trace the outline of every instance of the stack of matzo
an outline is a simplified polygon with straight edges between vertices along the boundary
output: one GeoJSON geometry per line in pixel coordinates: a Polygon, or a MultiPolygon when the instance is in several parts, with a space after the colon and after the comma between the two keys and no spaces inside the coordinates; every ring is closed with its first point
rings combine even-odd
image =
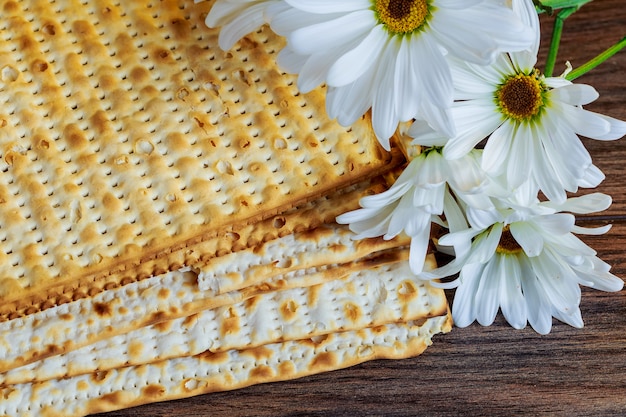
{"type": "Polygon", "coordinates": [[[375,358],[413,356],[422,352],[436,333],[449,330],[450,322],[444,294],[412,276],[407,265],[407,238],[354,241],[348,229],[332,222],[338,214],[357,208],[359,198],[385,189],[385,177],[404,162],[403,155],[381,151],[366,118],[345,129],[325,116],[323,89],[300,95],[292,76],[279,72],[274,59],[283,42],[266,28],[245,38],[230,52],[217,49],[217,32],[202,24],[212,2],[174,1],[1,0],[0,9],[0,416],[81,415],[269,381],[283,380],[348,366],[375,358]]]}

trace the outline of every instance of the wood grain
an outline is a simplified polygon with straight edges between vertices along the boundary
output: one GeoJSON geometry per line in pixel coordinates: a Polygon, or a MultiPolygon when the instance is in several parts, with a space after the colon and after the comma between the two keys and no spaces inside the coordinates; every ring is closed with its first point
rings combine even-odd
{"type": "MultiPolygon", "coordinates": [[[[577,329],[555,322],[552,332],[546,336],[537,335],[529,328],[519,331],[513,330],[500,318],[490,327],[475,325],[463,329],[455,328],[450,334],[436,337],[434,344],[419,358],[397,361],[375,361],[351,368],[288,382],[260,385],[236,391],[206,395],[179,401],[149,405],[104,415],[100,417],[161,416],[352,416],[359,415],[414,416],[509,416],[513,415],[554,416],[622,416],[626,414],[626,292],[608,294],[584,289],[581,307],[586,328],[577,329]]],[[[614,196],[613,208],[594,219],[599,223],[614,223],[614,228],[605,236],[584,239],[614,266],[613,272],[622,277],[626,277],[626,171],[623,166],[626,159],[626,141],[602,142],[587,140],[587,145],[596,163],[608,177],[598,190],[614,196]]],[[[567,21],[556,73],[561,73],[565,59],[577,66],[591,58],[626,34],[626,11],[624,0],[597,0],[587,5],[567,21]]],[[[626,120],[626,52],[622,52],[599,68],[576,81],[593,85],[601,95],[599,99],[585,108],[626,120]]],[[[542,16],[544,43],[548,41],[551,22],[550,16],[542,16]]]]}

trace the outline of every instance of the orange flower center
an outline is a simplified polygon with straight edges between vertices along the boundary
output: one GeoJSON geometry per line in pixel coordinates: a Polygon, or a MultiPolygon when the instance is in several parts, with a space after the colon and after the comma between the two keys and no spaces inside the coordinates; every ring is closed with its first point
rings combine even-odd
{"type": "Polygon", "coordinates": [[[544,107],[544,94],[545,89],[539,78],[537,72],[530,75],[522,74],[518,74],[507,79],[498,89],[496,93],[496,102],[502,114],[509,118],[519,121],[527,121],[538,115],[544,107]]]}
{"type": "Polygon", "coordinates": [[[409,34],[421,28],[427,21],[431,13],[428,0],[376,0],[374,7],[379,21],[385,26],[387,30],[393,34],[401,34],[399,35],[409,34]]]}

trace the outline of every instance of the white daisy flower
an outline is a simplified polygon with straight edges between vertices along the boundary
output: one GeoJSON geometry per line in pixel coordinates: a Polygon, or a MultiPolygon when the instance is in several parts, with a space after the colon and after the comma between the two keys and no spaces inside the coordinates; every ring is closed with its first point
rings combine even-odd
{"type": "Polygon", "coordinates": [[[336,118],[342,125],[351,125],[371,107],[373,128],[383,147],[390,149],[389,140],[399,123],[414,118],[423,118],[437,130],[449,136],[455,132],[449,112],[453,97],[452,80],[447,55],[481,65],[490,64],[499,52],[527,49],[534,40],[534,33],[511,9],[500,2],[488,0],[286,0],[268,10],[273,31],[287,37],[287,46],[279,56],[279,61],[287,70],[299,73],[298,86],[303,93],[324,82],[329,87],[327,95],[327,111],[331,118],[336,118]]]}
{"type": "Polygon", "coordinates": [[[545,202],[523,209],[501,206],[497,212],[500,216],[495,216],[493,211],[468,216],[473,226],[463,231],[454,232],[440,238],[441,244],[452,245],[456,250],[457,258],[449,264],[441,267],[432,272],[424,272],[421,278],[444,278],[458,273],[459,277],[450,283],[440,285],[446,287],[457,287],[453,302],[452,313],[456,326],[465,327],[476,320],[482,325],[489,325],[493,323],[499,308],[507,321],[516,329],[524,328],[528,321],[538,333],[545,334],[551,330],[552,317],[578,328],[583,326],[579,305],[581,296],[580,285],[606,291],[620,291],[623,287],[623,280],[609,273],[610,266],[596,257],[596,253],[573,234],[604,234],[609,228],[588,229],[576,226],[573,215],[562,211],[582,214],[605,210],[611,203],[610,197],[599,193],[570,199],[563,203],[545,202]]]}
{"type": "Polygon", "coordinates": [[[392,186],[386,191],[380,194],[362,198],[360,204],[362,208],[339,216],[336,222],[349,225],[350,229],[356,233],[355,239],[359,239],[382,236],[386,239],[391,239],[403,232],[411,237],[409,265],[415,274],[421,274],[430,239],[431,222],[443,224],[453,230],[467,227],[462,209],[451,193],[486,210],[491,207],[490,201],[482,191],[486,180],[480,167],[480,150],[472,151],[465,157],[455,161],[446,161],[441,154],[441,148],[434,147],[425,150],[411,161],[392,186]],[[446,223],[441,220],[440,215],[445,215],[446,223]]]}
{"type": "MultiPolygon", "coordinates": [[[[592,163],[591,157],[577,135],[600,140],[615,140],[626,134],[626,122],[585,110],[581,107],[595,100],[599,94],[590,86],[580,84],[576,85],[561,77],[543,77],[535,67],[538,45],[536,41],[529,50],[509,53],[500,55],[492,66],[484,67],[456,60],[457,65],[452,66],[456,101],[453,105],[452,114],[457,127],[456,135],[449,141],[444,149],[444,156],[449,159],[460,158],[488,136],[481,165],[491,177],[503,177],[513,190],[529,179],[550,199],[564,202],[567,192],[576,192],[579,187],[596,187],[605,177],[592,163]]],[[[538,33],[539,23],[530,1],[518,0],[512,6],[523,20],[538,33]]]]}
{"type": "MultiPolygon", "coordinates": [[[[218,39],[218,44],[221,49],[226,51],[232,48],[236,42],[246,35],[256,30],[268,21],[265,17],[265,12],[268,6],[275,3],[279,3],[281,0],[217,0],[206,17],[205,24],[210,28],[222,27],[218,39]]],[[[205,0],[194,0],[198,3],[205,0]]]]}

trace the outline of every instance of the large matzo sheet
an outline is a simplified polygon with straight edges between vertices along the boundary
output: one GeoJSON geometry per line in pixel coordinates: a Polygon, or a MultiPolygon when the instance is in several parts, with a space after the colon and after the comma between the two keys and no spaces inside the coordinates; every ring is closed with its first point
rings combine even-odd
{"type": "Polygon", "coordinates": [[[20,317],[88,294],[93,282],[122,275],[131,280],[134,272],[145,277],[186,264],[194,246],[232,226],[252,223],[392,167],[395,162],[379,148],[366,118],[345,129],[325,116],[323,90],[299,94],[294,77],[281,73],[274,59],[283,42],[266,28],[250,35],[235,49],[226,53],[217,48],[217,30],[207,29],[202,19],[213,2],[139,0],[120,2],[105,0],[6,0],[1,2],[0,33],[0,246],[0,321],[20,317]],[[173,266],[171,252],[179,253],[173,266]]]}

